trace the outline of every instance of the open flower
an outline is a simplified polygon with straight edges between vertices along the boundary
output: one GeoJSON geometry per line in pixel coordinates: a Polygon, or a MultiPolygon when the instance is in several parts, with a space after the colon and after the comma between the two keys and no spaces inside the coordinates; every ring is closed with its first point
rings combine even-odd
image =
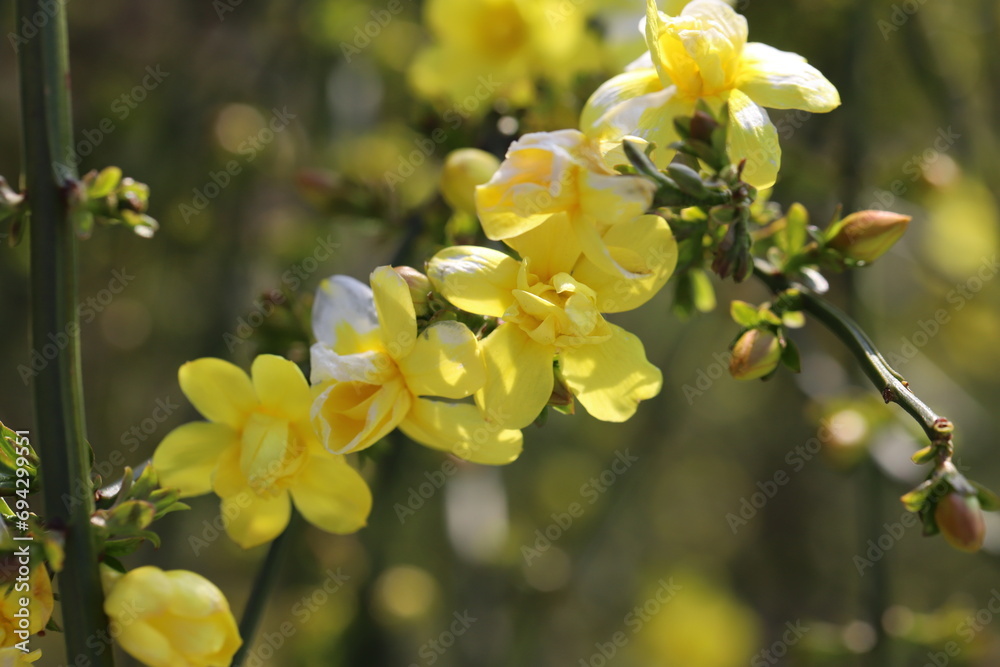
{"type": "Polygon", "coordinates": [[[36,563],[31,572],[26,590],[17,584],[16,579],[19,575],[19,567],[24,567],[15,556],[7,556],[3,560],[0,572],[0,584],[3,588],[4,595],[0,604],[0,647],[11,647],[44,629],[49,621],[54,607],[54,600],[51,579],[44,564],[36,563]],[[28,598],[27,606],[21,604],[22,598],[28,598]]]}
{"type": "MultiPolygon", "coordinates": [[[[624,283],[621,278],[603,272],[585,260],[566,260],[561,244],[569,232],[552,226],[547,244],[539,244],[526,259],[520,262],[498,251],[474,246],[458,246],[442,250],[428,263],[428,274],[438,291],[454,305],[469,312],[500,318],[503,322],[481,342],[486,366],[486,383],[476,398],[488,417],[508,427],[521,428],[534,421],[550,399],[554,385],[553,361],[557,362],[561,379],[592,416],[607,421],[624,421],[633,415],[639,401],[656,396],[662,385],[661,371],[647,361],[639,338],[603,319],[601,303],[636,306],[652,293],[616,294],[615,287],[624,283]]],[[[639,220],[655,229],[654,217],[666,226],[658,216],[645,216],[639,220]]],[[[677,258],[670,256],[668,274],[677,258]]],[[[636,233],[635,241],[641,241],[644,235],[636,233]]]]}
{"type": "Polygon", "coordinates": [[[277,538],[287,525],[291,514],[291,501],[309,522],[330,533],[352,533],[364,526],[373,501],[365,481],[344,459],[323,449],[310,423],[311,388],[296,364],[276,355],[259,355],[252,364],[252,379],[238,367],[221,359],[205,358],[184,364],[179,371],[180,386],[187,397],[209,421],[184,424],[167,435],[154,454],[153,463],[163,487],[179,489],[182,496],[195,496],[214,490],[220,496],[223,516],[227,517],[226,532],[245,549],[277,538]]]}
{"type": "Polygon", "coordinates": [[[242,643],[235,620],[225,597],[213,583],[198,574],[183,570],[164,571],[154,566],[144,566],[122,574],[103,565],[101,574],[106,594],[104,609],[109,619],[119,631],[114,637],[124,650],[150,667],[227,667],[242,643]]]}
{"type": "MultiPolygon", "coordinates": [[[[477,210],[486,236],[493,240],[501,240],[524,256],[540,237],[549,239],[553,228],[565,229],[567,236],[558,239],[567,256],[583,254],[601,270],[634,278],[648,277],[652,270],[633,253],[625,252],[609,243],[606,234],[610,229],[644,215],[651,205],[656,187],[644,177],[619,175],[606,167],[598,143],[576,130],[526,134],[510,146],[504,161],[489,182],[476,188],[477,210]]],[[[572,266],[575,256],[567,259],[572,266]]]]}
{"type": "Polygon", "coordinates": [[[371,273],[371,288],[348,276],[334,275],[319,287],[313,313],[313,328],[318,342],[311,348],[312,380],[319,392],[312,409],[313,422],[330,452],[345,453],[367,448],[397,427],[415,441],[477,463],[502,464],[516,459],[522,448],[521,432],[503,428],[485,420],[474,404],[452,402],[475,393],[485,382],[485,367],[477,340],[469,329],[456,321],[443,321],[429,325],[419,336],[413,302],[405,280],[386,265],[371,273]],[[451,401],[430,399],[437,396],[451,401]]]}
{"type": "Polygon", "coordinates": [[[658,160],[668,160],[672,154],[666,147],[678,139],[673,122],[675,117],[692,114],[699,98],[716,108],[728,102],[727,152],[734,163],[747,159],[743,178],[756,187],[768,187],[775,182],[781,161],[777,132],[763,107],[827,113],[841,104],[836,88],[801,56],[758,43],[747,43],[747,21],[722,0],[693,0],[674,18],[657,11],[656,0],[647,0],[647,15],[644,31],[649,52],[629,66],[626,72],[604,83],[589,99],[581,116],[581,126],[588,135],[607,141],[632,134],[658,144],[658,160]]]}

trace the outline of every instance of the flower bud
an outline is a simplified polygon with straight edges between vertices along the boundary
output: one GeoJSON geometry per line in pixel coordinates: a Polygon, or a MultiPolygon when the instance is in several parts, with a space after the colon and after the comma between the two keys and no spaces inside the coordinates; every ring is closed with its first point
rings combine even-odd
{"type": "Polygon", "coordinates": [[[399,276],[403,278],[407,285],[414,305],[415,312],[417,317],[422,317],[430,313],[428,303],[430,294],[433,290],[433,286],[427,276],[413,268],[408,266],[400,266],[392,268],[399,276]]]}
{"type": "Polygon", "coordinates": [[[782,349],[778,340],[774,335],[758,329],[751,329],[740,336],[733,348],[729,367],[732,377],[739,380],[750,380],[760,378],[773,372],[781,360],[782,349]]]}
{"type": "Polygon", "coordinates": [[[869,263],[875,261],[897,242],[906,230],[911,217],[889,211],[875,210],[863,210],[851,214],[834,224],[827,232],[828,245],[839,251],[848,258],[869,263]]]}
{"type": "Polygon", "coordinates": [[[978,551],[982,546],[985,535],[985,522],[979,502],[976,496],[965,496],[952,491],[939,501],[934,511],[934,517],[940,531],[951,546],[959,550],[971,553],[978,551]]]}
{"type": "Polygon", "coordinates": [[[475,187],[489,181],[500,165],[500,161],[494,155],[478,149],[465,148],[452,151],[446,158],[442,172],[440,186],[444,198],[453,209],[476,216],[475,187]]]}
{"type": "Polygon", "coordinates": [[[150,667],[175,667],[180,664],[195,667],[210,667],[229,664],[242,642],[227,601],[219,589],[208,580],[192,572],[181,570],[165,571],[152,566],[140,567],[123,575],[104,565],[101,576],[107,593],[104,608],[111,622],[122,628],[117,640],[125,651],[150,667]]]}

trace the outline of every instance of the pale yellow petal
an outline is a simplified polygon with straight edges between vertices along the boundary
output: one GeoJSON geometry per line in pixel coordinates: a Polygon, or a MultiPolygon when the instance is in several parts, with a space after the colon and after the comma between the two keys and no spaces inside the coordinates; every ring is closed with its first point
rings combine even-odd
{"type": "Polygon", "coordinates": [[[813,112],[828,112],[839,106],[841,101],[837,89],[817,69],[808,64],[804,58],[796,54],[779,50],[761,43],[750,43],[744,48],[740,74],[737,81],[737,87],[758,104],[764,107],[780,109],[797,109],[813,112]]]}
{"type": "Polygon", "coordinates": [[[656,0],[647,0],[645,21],[639,26],[643,31],[653,66],[660,79],[664,83],[670,82],[670,77],[666,67],[667,55],[662,48],[660,38],[664,30],[663,20],[667,17],[659,11],[656,0]]]}
{"type": "MultiPolygon", "coordinates": [[[[116,641],[123,650],[144,664],[153,667],[169,667],[180,664],[184,664],[184,658],[176,652],[169,640],[147,621],[140,618],[130,620],[126,631],[116,637],[116,641]]],[[[134,604],[141,605],[141,601],[136,600],[134,604]]]]}
{"type": "Polygon", "coordinates": [[[456,399],[471,395],[485,383],[485,368],[477,341],[473,333],[463,324],[445,321],[433,324],[420,334],[412,352],[399,362],[399,368],[410,391],[417,396],[438,396],[456,399]]]}
{"type": "Polygon", "coordinates": [[[313,426],[325,448],[334,454],[343,454],[367,448],[392,431],[405,416],[410,407],[412,396],[401,378],[396,378],[383,385],[375,385],[357,382],[345,383],[331,383],[314,401],[311,413],[313,426]]]}
{"type": "Polygon", "coordinates": [[[678,95],[676,86],[671,85],[665,89],[626,100],[612,107],[597,121],[598,129],[596,133],[602,141],[615,141],[627,136],[635,136],[656,145],[651,157],[661,168],[667,165],[676,152],[668,146],[679,139],[674,126],[674,119],[679,116],[692,114],[695,107],[694,101],[678,95]]]}
{"type": "Polygon", "coordinates": [[[651,206],[656,187],[649,179],[640,176],[603,174],[589,171],[584,177],[580,189],[580,206],[583,217],[588,218],[600,232],[617,223],[635,218],[646,213],[651,206]]]}
{"type": "Polygon", "coordinates": [[[237,432],[226,425],[208,422],[192,422],[181,426],[170,432],[158,446],[153,457],[153,466],[157,473],[161,487],[179,489],[181,496],[195,496],[212,491],[212,475],[224,450],[238,443],[237,432]]]}
{"type": "Polygon", "coordinates": [[[475,405],[417,399],[405,420],[400,425],[400,430],[412,439],[428,447],[452,453],[462,459],[481,464],[498,465],[509,463],[517,458],[522,450],[523,439],[520,430],[505,429],[495,422],[487,421],[475,405]]]}
{"type": "Polygon", "coordinates": [[[291,421],[299,421],[308,419],[312,399],[309,385],[300,368],[293,362],[278,355],[258,355],[251,366],[252,381],[259,401],[270,412],[281,415],[291,421]]]}
{"type": "Polygon", "coordinates": [[[241,548],[248,549],[269,542],[281,534],[288,524],[291,514],[291,503],[287,492],[282,492],[270,498],[259,496],[247,487],[244,491],[223,499],[221,503],[222,516],[230,518],[225,528],[227,533],[241,548]]]}
{"type": "Polygon", "coordinates": [[[247,481],[242,472],[240,463],[241,445],[239,439],[222,452],[212,476],[212,487],[215,493],[222,498],[230,497],[244,490],[247,485],[247,481]]]}
{"type": "Polygon", "coordinates": [[[519,262],[503,252],[476,246],[453,246],[439,251],[427,264],[427,274],[436,290],[455,306],[468,312],[495,317],[501,317],[512,301],[511,291],[516,288],[519,262]]]}
{"type": "MultiPolygon", "coordinates": [[[[546,279],[562,272],[570,273],[582,254],[582,246],[567,213],[561,213],[552,216],[542,225],[524,234],[506,240],[507,244],[528,260],[529,270],[533,273],[546,279]]],[[[504,315],[502,310],[497,316],[504,315]]]]}
{"type": "Polygon", "coordinates": [[[633,279],[618,273],[608,273],[586,258],[582,259],[572,273],[576,279],[593,289],[596,294],[598,311],[608,313],[621,312],[634,309],[644,304],[658,292],[672,275],[677,261],[677,244],[667,223],[662,217],[655,215],[645,215],[612,227],[606,232],[602,240],[617,264],[641,276],[633,279]]]}
{"type": "Polygon", "coordinates": [[[619,422],[627,420],[635,413],[639,402],[657,395],[662,387],[662,375],[659,369],[647,361],[641,341],[634,335],[612,324],[612,338],[602,343],[564,350],[559,357],[560,368],[566,383],[577,399],[593,417],[606,421],[619,422]]]}
{"type": "Polygon", "coordinates": [[[771,122],[765,110],[739,90],[733,90],[729,98],[729,123],[727,131],[727,152],[731,161],[735,164],[746,158],[746,163],[743,173],[743,180],[758,188],[770,187],[776,180],[780,165],[781,152],[776,128],[771,122]]]}
{"type": "Polygon", "coordinates": [[[353,533],[365,526],[372,507],[372,496],[368,486],[360,474],[341,457],[325,452],[319,455],[310,457],[302,472],[291,487],[291,493],[295,506],[310,523],[327,532],[339,534],[353,533]]]}
{"type": "Polygon", "coordinates": [[[637,69],[620,74],[607,81],[596,90],[587,101],[581,114],[580,127],[583,132],[593,138],[603,139],[606,128],[601,119],[611,110],[624,101],[664,89],[655,69],[647,68],[637,69]]]}
{"type": "Polygon", "coordinates": [[[406,281],[388,266],[383,266],[376,269],[371,276],[372,291],[380,325],[381,336],[386,350],[394,359],[399,359],[407,355],[414,345],[417,331],[415,310],[406,281]]]}
{"type": "Polygon", "coordinates": [[[539,344],[533,340],[515,324],[505,322],[480,342],[487,370],[487,379],[483,389],[476,396],[476,400],[485,413],[486,419],[511,429],[523,428],[535,420],[548,402],[554,385],[553,366],[554,347],[539,344]]]}
{"type": "Polygon", "coordinates": [[[351,277],[342,275],[335,275],[322,282],[317,290],[312,312],[312,325],[315,338],[345,355],[359,350],[349,349],[353,341],[358,337],[375,331],[379,326],[372,298],[372,292],[369,286],[351,277]]]}
{"type": "Polygon", "coordinates": [[[214,358],[201,358],[181,366],[178,373],[181,389],[198,411],[211,421],[225,424],[238,430],[247,416],[257,406],[257,398],[250,379],[244,371],[230,362],[214,358]]]}

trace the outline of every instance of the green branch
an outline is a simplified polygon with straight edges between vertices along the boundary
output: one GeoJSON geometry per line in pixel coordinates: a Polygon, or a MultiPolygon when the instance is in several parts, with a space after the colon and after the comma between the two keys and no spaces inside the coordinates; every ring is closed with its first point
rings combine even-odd
{"type": "Polygon", "coordinates": [[[950,421],[936,413],[913,393],[908,384],[888,363],[868,336],[852,318],[838,308],[807,288],[797,284],[793,286],[785,276],[764,271],[757,267],[753,273],[776,294],[793,287],[799,291],[802,310],[812,315],[826,326],[828,330],[844,343],[860,364],[862,369],[886,402],[893,402],[899,405],[919,423],[933,445],[946,448],[949,456],[951,452],[951,434],[953,427],[950,421]]]}
{"type": "Polygon", "coordinates": [[[108,636],[98,566],[98,551],[90,525],[93,497],[78,490],[89,488],[89,452],[84,428],[76,280],[76,243],[69,213],[67,174],[56,173],[56,163],[65,164],[72,150],[67,38],[64,4],[29,0],[17,0],[17,25],[38,24],[35,17],[46,16],[34,37],[22,39],[18,46],[22,118],[24,172],[30,213],[31,299],[31,340],[34,351],[53,346],[53,340],[60,342],[56,355],[36,375],[33,386],[36,430],[33,437],[40,457],[47,525],[65,536],[65,566],[58,576],[68,661],[76,665],[82,655],[91,666],[112,667],[112,651],[100,641],[108,636]]]}

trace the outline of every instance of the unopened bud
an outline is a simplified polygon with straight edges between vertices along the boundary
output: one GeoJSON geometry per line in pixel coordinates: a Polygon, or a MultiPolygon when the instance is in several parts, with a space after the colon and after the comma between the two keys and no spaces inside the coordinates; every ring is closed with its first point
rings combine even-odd
{"type": "Polygon", "coordinates": [[[428,304],[429,296],[433,289],[430,281],[427,276],[413,268],[408,266],[400,266],[392,268],[396,273],[404,279],[409,289],[417,317],[422,317],[430,313],[428,304]]]}
{"type": "Polygon", "coordinates": [[[744,333],[737,341],[733,348],[729,367],[732,377],[739,380],[750,380],[760,378],[769,374],[776,368],[780,361],[782,353],[782,349],[778,340],[774,335],[758,329],[753,329],[744,333]]]}
{"type": "Polygon", "coordinates": [[[475,196],[475,186],[487,183],[499,168],[500,162],[494,155],[478,149],[465,148],[452,151],[445,160],[440,182],[440,188],[445,199],[453,209],[476,215],[475,196]]]}
{"type": "Polygon", "coordinates": [[[934,517],[940,531],[951,546],[959,550],[971,553],[978,551],[982,546],[985,534],[985,523],[980,504],[976,496],[965,496],[952,491],[939,501],[935,509],[934,517]]]}
{"type": "Polygon", "coordinates": [[[828,245],[849,258],[867,263],[875,261],[894,245],[905,232],[912,217],[888,211],[876,210],[866,210],[853,213],[831,226],[827,233],[828,245]]]}

